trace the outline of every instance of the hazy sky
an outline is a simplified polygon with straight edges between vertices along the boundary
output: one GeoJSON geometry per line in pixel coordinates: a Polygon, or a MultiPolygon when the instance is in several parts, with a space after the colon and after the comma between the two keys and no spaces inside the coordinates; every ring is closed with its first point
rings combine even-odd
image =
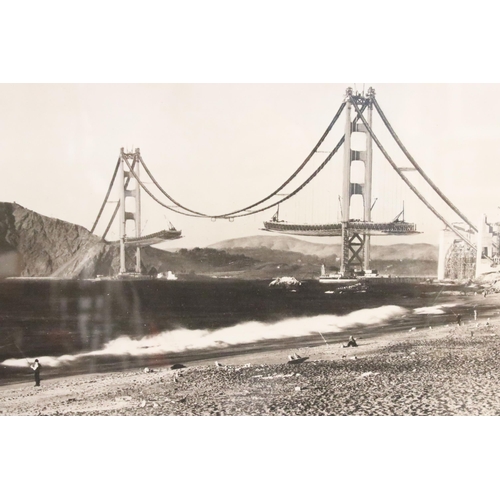
{"type": "MultiPolygon", "coordinates": [[[[265,196],[281,184],[301,163],[323,132],[341,103],[348,83],[335,84],[3,84],[0,88],[0,150],[5,176],[0,186],[0,200],[16,202],[32,210],[90,228],[102,201],[122,146],[128,149],[140,147],[144,160],[166,191],[189,208],[208,213],[221,213],[241,208],[265,196]]],[[[494,221],[498,217],[497,169],[500,164],[500,84],[366,84],[376,89],[378,101],[402,140],[426,172],[475,223],[483,211],[494,221]]],[[[185,236],[182,240],[165,244],[164,248],[202,246],[225,239],[262,233],[262,221],[272,217],[274,209],[230,222],[193,219],[172,213],[148,200],[143,195],[143,233],[161,230],[169,219],[185,236]]],[[[402,242],[427,242],[437,244],[438,232],[443,226],[396,177],[375,146],[374,198],[378,198],[373,213],[374,220],[387,221],[398,215],[404,200],[406,220],[417,223],[422,235],[397,239],[402,242]]],[[[336,222],[338,218],[342,157],[341,151],[328,167],[298,196],[281,206],[280,216],[289,221],[336,222]]],[[[402,166],[408,165],[378,118],[374,119],[374,129],[392,156],[402,166]]],[[[410,176],[449,221],[459,220],[418,180],[416,172],[410,176]]],[[[342,135],[344,122],[342,117],[321,150],[329,151],[342,135]]],[[[297,180],[282,192],[288,193],[315,168],[326,155],[321,152],[297,180]]],[[[110,203],[97,233],[102,232],[114,206],[110,203]]],[[[389,243],[389,238],[377,238],[374,243],[389,243]]],[[[119,199],[115,190],[111,199],[119,199]]]]}

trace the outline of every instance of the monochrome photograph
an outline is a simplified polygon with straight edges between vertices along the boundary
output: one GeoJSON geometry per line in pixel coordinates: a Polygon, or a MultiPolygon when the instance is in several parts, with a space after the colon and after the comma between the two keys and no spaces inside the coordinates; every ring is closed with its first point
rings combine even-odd
{"type": "Polygon", "coordinates": [[[500,152],[498,144],[500,101],[490,98],[487,112],[476,104],[479,95],[498,96],[498,84],[283,83],[47,84],[1,84],[2,156],[9,173],[3,185],[0,208],[1,280],[0,413],[4,415],[57,416],[404,416],[499,415],[500,407],[497,372],[500,211],[494,179],[500,152]]]}
{"type": "Polygon", "coordinates": [[[428,497],[489,498],[495,492],[496,417],[500,414],[498,362],[500,213],[496,182],[499,158],[500,106],[494,18],[490,4],[327,2],[142,1],[26,2],[3,4],[0,98],[0,396],[2,494],[10,498],[97,497],[131,499],[156,497],[297,499],[334,497],[395,499],[428,497]]]}

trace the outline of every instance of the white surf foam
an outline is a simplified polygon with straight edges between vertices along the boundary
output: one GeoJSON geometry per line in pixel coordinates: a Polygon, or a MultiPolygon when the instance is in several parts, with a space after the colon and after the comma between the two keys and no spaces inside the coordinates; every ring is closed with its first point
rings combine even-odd
{"type": "MultiPolygon", "coordinates": [[[[393,305],[387,305],[378,308],[358,310],[343,316],[327,315],[286,319],[275,323],[247,322],[216,330],[198,330],[178,329],[139,339],[122,336],[105,344],[102,349],[87,353],[55,357],[43,356],[38,358],[42,366],[55,367],[72,362],[83,357],[120,355],[141,356],[151,356],[172,353],[179,353],[196,350],[227,347],[255,343],[260,341],[288,339],[330,333],[338,333],[350,328],[365,326],[373,326],[405,314],[406,310],[401,307],[393,305]]],[[[10,359],[1,363],[6,366],[17,367],[26,366],[26,359],[10,359]]]]}
{"type": "Polygon", "coordinates": [[[439,315],[444,314],[444,312],[441,306],[430,306],[428,307],[423,307],[414,309],[413,313],[419,315],[439,315]]]}

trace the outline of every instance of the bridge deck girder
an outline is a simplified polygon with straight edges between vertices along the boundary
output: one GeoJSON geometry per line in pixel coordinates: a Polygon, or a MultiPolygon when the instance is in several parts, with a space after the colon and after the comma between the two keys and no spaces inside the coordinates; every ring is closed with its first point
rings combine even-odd
{"type": "MultiPolygon", "coordinates": [[[[266,231],[303,236],[342,236],[342,223],[328,224],[298,224],[281,221],[267,221],[263,223],[266,231]]],[[[400,222],[391,222],[385,223],[361,221],[350,221],[347,225],[347,229],[357,233],[372,235],[400,235],[419,234],[414,223],[400,222]]]]}

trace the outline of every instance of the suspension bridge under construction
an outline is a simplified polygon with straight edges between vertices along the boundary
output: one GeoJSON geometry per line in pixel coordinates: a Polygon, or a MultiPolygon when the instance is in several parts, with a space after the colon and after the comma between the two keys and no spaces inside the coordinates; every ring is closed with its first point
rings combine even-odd
{"type": "Polygon", "coordinates": [[[390,220],[373,220],[373,154],[375,145],[401,181],[444,225],[441,235],[437,278],[468,279],[493,269],[499,262],[500,236],[499,225],[489,225],[484,216],[476,227],[429,177],[402,143],[380,106],[373,88],[362,94],[349,87],[334,117],[314,147],[297,169],[278,187],[266,196],[252,204],[230,212],[218,214],[196,211],[180,203],[161,186],[143,160],[140,148],[128,153],[122,148],[105,197],[91,231],[95,232],[114,185],[118,186],[119,200],[102,236],[104,240],[118,214],[119,216],[120,273],[122,277],[141,273],[141,248],[181,237],[181,232],[171,225],[168,229],[147,235],[142,235],[141,218],[141,197],[144,192],[163,208],[183,216],[213,220],[224,219],[229,220],[254,215],[274,208],[276,212],[270,220],[264,222],[264,230],[276,233],[303,236],[337,237],[341,239],[340,276],[348,277],[355,271],[370,270],[370,248],[372,237],[381,235],[406,236],[418,233],[416,223],[404,221],[404,210],[390,220]],[[342,150],[343,156],[341,191],[341,220],[335,223],[297,223],[280,220],[279,207],[298,194],[318,176],[337,153],[342,150]],[[325,153],[319,149],[342,116],[345,122],[343,135],[325,158],[299,186],[285,194],[284,189],[309,166],[312,158],[318,153],[325,153]],[[373,114],[375,111],[411,166],[398,166],[373,130],[373,114]],[[416,172],[432,190],[459,219],[458,223],[447,220],[435,207],[407,175],[416,172]],[[355,195],[362,198],[362,218],[352,218],[352,200],[355,195]],[[363,165],[363,179],[353,182],[352,169],[354,163],[363,165]],[[353,143],[353,134],[365,136],[361,146],[353,143]],[[135,255],[134,264],[127,257],[126,248],[133,248],[135,255]],[[155,195],[147,185],[152,183],[160,193],[155,195]],[[145,174],[149,180],[146,184],[140,177],[145,174]],[[129,220],[135,227],[130,228],[129,220]]]}

